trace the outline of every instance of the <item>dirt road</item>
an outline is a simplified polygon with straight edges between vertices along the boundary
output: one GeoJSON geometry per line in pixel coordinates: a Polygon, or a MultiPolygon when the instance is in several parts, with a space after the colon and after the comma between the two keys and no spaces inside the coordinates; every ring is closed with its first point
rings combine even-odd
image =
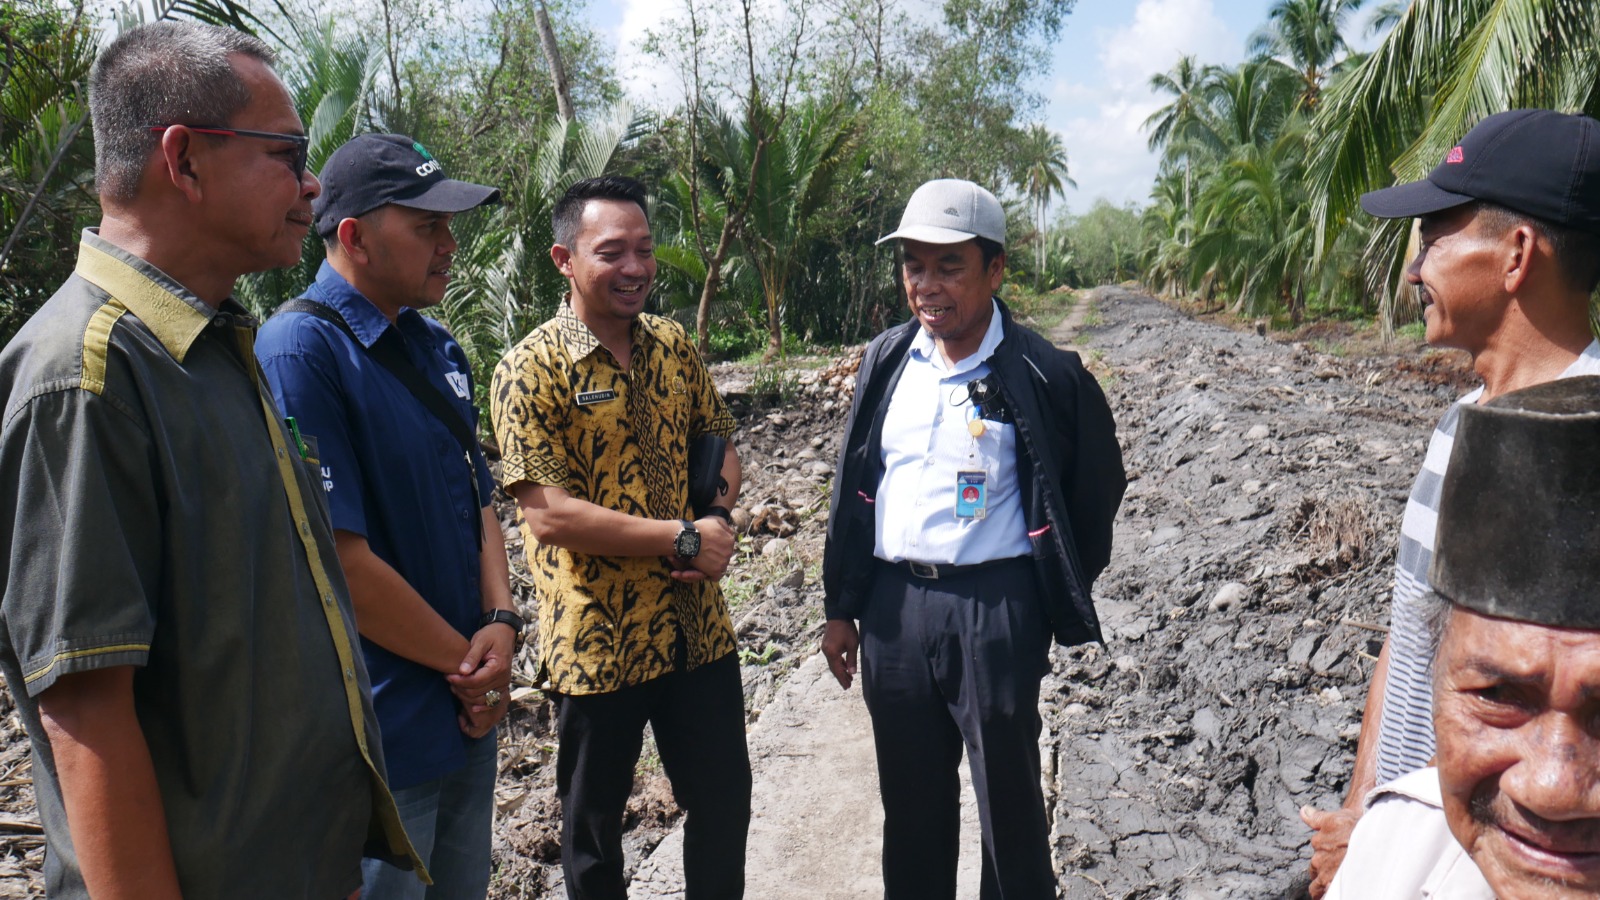
{"type": "MultiPolygon", "coordinates": [[[[1299,896],[1306,834],[1294,811],[1303,803],[1331,803],[1342,793],[1352,756],[1365,684],[1381,633],[1399,517],[1433,420],[1467,386],[1458,360],[1420,362],[1414,347],[1397,356],[1349,359],[1192,319],[1132,290],[1102,287],[1051,337],[1079,346],[1112,401],[1131,483],[1117,523],[1115,557],[1095,587],[1107,645],[1057,650],[1043,692],[1047,792],[1063,896],[1070,898],[1270,898],[1299,896]]],[[[756,787],[747,896],[754,900],[877,897],[880,822],[870,735],[858,688],[841,692],[814,654],[822,625],[818,572],[829,477],[852,381],[848,359],[770,397],[753,396],[750,370],[720,365],[715,371],[740,421],[746,535],[728,589],[740,638],[756,787]]],[[[532,686],[533,649],[523,649],[523,678],[502,735],[495,832],[495,900],[562,897],[549,706],[532,686]]],[[[0,696],[0,897],[40,896],[42,856],[25,738],[8,696],[0,696]]],[[[647,752],[629,808],[627,841],[638,900],[682,896],[671,791],[647,752]]],[[[976,897],[976,831],[968,815],[962,898],[976,897]]],[[[532,612],[519,536],[509,528],[520,601],[532,612]]]]}
{"type": "MultiPolygon", "coordinates": [[[[1405,357],[1349,360],[1195,320],[1131,291],[1107,287],[1051,336],[1079,346],[1105,385],[1117,417],[1131,483],[1117,527],[1117,553],[1096,589],[1109,640],[1104,647],[1059,648],[1045,688],[1047,783],[1063,897],[1294,897],[1302,891],[1305,832],[1294,811],[1303,803],[1332,803],[1349,769],[1366,677],[1381,633],[1398,519],[1431,423],[1459,388],[1412,374],[1405,357]],[[1073,336],[1086,313],[1099,323],[1073,336]]],[[[804,659],[750,733],[758,801],[750,840],[750,898],[866,898],[879,895],[878,828],[871,748],[858,692],[841,693],[807,643],[792,648],[804,659]]],[[[640,868],[634,897],[681,897],[677,840],[670,836],[640,868]]],[[[962,898],[976,897],[975,831],[964,843],[962,898]]],[[[784,600],[817,605],[816,586],[806,583],[784,600]]]]}

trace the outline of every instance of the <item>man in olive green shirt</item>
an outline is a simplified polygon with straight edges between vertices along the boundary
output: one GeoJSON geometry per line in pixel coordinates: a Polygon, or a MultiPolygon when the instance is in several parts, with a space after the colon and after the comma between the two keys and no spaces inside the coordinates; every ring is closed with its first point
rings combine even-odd
{"type": "Polygon", "coordinates": [[[90,80],[103,224],[83,237],[75,273],[0,353],[0,487],[14,502],[0,506],[0,666],[33,742],[35,791],[47,842],[45,881],[49,896],[73,898],[342,898],[359,885],[362,850],[401,861],[414,859],[387,790],[368,683],[313,463],[263,390],[252,350],[255,321],[229,296],[240,274],[295,263],[319,185],[306,170],[303,128],[261,41],[223,28],[165,22],[128,31],[101,54],[90,80]]]}

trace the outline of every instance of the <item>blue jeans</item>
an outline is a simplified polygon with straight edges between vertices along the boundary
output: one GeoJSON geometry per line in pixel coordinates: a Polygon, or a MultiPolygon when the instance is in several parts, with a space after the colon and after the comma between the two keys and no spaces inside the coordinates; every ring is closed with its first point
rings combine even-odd
{"type": "Polygon", "coordinates": [[[469,749],[467,765],[438,779],[393,792],[406,833],[434,880],[432,887],[422,884],[415,874],[378,860],[363,859],[363,900],[484,900],[490,880],[493,791],[497,772],[496,735],[493,731],[469,749]]]}

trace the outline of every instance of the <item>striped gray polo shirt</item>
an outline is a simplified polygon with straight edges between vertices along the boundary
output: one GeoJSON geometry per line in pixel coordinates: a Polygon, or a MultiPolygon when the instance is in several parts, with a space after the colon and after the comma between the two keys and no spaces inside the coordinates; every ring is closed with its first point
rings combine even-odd
{"type": "MultiPolygon", "coordinates": [[[[1380,725],[1377,765],[1377,784],[1383,784],[1427,766],[1435,751],[1432,715],[1432,649],[1436,639],[1423,613],[1423,598],[1429,588],[1428,573],[1432,559],[1440,498],[1462,404],[1477,403],[1483,392],[1481,387],[1462,397],[1446,411],[1433,433],[1422,468],[1414,484],[1403,519],[1392,599],[1389,640],[1390,663],[1380,725]]],[[[1593,341],[1559,378],[1600,374],[1600,341],[1593,341]]]]}

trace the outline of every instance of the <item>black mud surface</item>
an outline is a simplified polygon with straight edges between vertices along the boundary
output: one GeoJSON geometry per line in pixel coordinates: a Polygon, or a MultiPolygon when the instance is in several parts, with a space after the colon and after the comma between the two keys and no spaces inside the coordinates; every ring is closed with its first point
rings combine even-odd
{"type": "MultiPolygon", "coordinates": [[[[1365,685],[1382,633],[1399,519],[1432,423],[1469,382],[1458,358],[1404,355],[1347,359],[1191,318],[1131,289],[1102,288],[1090,293],[1092,325],[1074,339],[1110,396],[1131,481],[1118,523],[1114,561],[1095,587],[1109,642],[1104,646],[1057,649],[1044,700],[1051,813],[1063,895],[1069,898],[1275,898],[1301,895],[1307,834],[1296,813],[1299,805],[1335,803],[1351,766],[1365,685]]],[[[736,515],[745,531],[727,588],[739,634],[750,721],[756,726],[783,677],[816,649],[821,628],[820,559],[829,481],[860,350],[818,368],[788,367],[775,380],[732,365],[713,369],[737,416],[746,487],[736,515]]],[[[502,731],[492,898],[562,897],[550,706],[536,689],[532,647],[524,649],[512,710],[502,731]]],[[[0,695],[0,897],[42,896],[42,855],[25,738],[8,695],[0,695]]],[[[633,860],[649,853],[678,817],[669,788],[647,746],[628,811],[627,847],[633,860]]],[[[530,615],[534,604],[509,506],[502,499],[519,600],[530,615]]]]}
{"type": "Polygon", "coordinates": [[[1058,650],[1055,671],[1046,686],[1048,723],[1056,748],[1056,845],[1064,893],[1068,898],[1297,897],[1303,895],[1307,832],[1296,813],[1301,804],[1329,805],[1341,797],[1352,764],[1365,689],[1383,634],[1399,521],[1432,424],[1461,388],[1460,360],[1452,360],[1450,378],[1419,378],[1410,362],[1395,358],[1346,359],[1195,321],[1136,293],[1110,287],[1096,292],[1102,323],[1079,339],[1098,364],[1114,410],[1131,482],[1118,520],[1114,561],[1095,587],[1108,638],[1106,646],[1058,650]]]}

